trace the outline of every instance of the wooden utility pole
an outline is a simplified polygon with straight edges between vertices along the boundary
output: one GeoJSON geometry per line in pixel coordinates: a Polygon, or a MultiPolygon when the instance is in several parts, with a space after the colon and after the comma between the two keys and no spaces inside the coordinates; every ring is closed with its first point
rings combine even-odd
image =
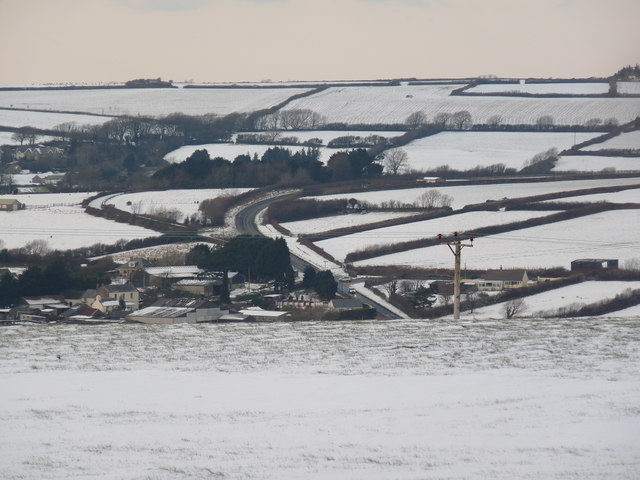
{"type": "MultiPolygon", "coordinates": [[[[454,242],[447,242],[448,247],[454,256],[454,319],[457,320],[460,318],[460,288],[461,276],[460,272],[461,266],[461,252],[463,247],[473,247],[473,237],[470,238],[470,243],[464,245],[458,237],[458,232],[454,232],[454,242]]],[[[442,240],[442,234],[439,234],[438,236],[441,242],[442,240]]]]}

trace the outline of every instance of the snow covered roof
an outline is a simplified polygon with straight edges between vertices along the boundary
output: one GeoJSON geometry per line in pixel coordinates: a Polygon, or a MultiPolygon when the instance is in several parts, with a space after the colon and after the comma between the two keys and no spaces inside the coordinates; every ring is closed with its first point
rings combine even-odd
{"type": "Polygon", "coordinates": [[[284,311],[275,311],[265,310],[259,307],[250,307],[239,311],[241,314],[250,316],[259,317],[268,317],[277,318],[283,316],[288,315],[288,312],[284,311]]]}
{"type": "Polygon", "coordinates": [[[203,272],[203,270],[194,265],[188,266],[175,266],[153,267],[149,267],[145,269],[146,273],[152,276],[168,278],[184,278],[193,277],[203,272]]]}
{"type": "Polygon", "coordinates": [[[134,312],[128,315],[128,317],[152,317],[175,318],[183,316],[192,311],[196,309],[192,308],[184,307],[173,307],[155,306],[151,306],[134,312]]]}

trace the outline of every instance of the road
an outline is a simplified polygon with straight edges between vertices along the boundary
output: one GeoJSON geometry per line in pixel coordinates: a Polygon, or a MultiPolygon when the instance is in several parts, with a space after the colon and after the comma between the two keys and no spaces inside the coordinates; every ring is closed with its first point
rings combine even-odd
{"type": "MultiPolygon", "coordinates": [[[[285,194],[262,200],[252,204],[244,208],[237,213],[235,220],[236,228],[240,234],[251,235],[261,235],[256,223],[256,218],[260,212],[266,208],[272,203],[279,201],[291,195],[291,193],[285,194]]],[[[400,318],[396,314],[389,310],[384,306],[356,292],[355,297],[359,300],[375,309],[379,315],[389,319],[395,319],[400,318]]],[[[292,267],[302,272],[308,265],[314,268],[318,268],[292,253],[291,258],[292,267]]],[[[338,282],[338,293],[343,296],[347,297],[354,296],[349,293],[351,286],[350,282],[338,282]]]]}

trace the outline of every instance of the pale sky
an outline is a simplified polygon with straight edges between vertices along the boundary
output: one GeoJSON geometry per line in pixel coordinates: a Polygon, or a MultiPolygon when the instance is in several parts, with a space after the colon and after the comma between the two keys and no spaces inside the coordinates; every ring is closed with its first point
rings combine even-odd
{"type": "Polygon", "coordinates": [[[623,66],[640,63],[640,0],[0,0],[0,86],[66,82],[120,82],[135,78],[157,78],[203,82],[237,81],[340,80],[403,78],[451,78],[494,74],[503,77],[574,77],[609,76],[623,66]]]}

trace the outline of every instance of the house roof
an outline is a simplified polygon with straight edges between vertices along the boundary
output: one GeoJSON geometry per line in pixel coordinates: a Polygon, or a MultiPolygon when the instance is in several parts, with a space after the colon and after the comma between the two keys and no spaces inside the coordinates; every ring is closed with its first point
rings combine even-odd
{"type": "Polygon", "coordinates": [[[30,306],[35,305],[56,304],[60,304],[65,303],[64,297],[57,295],[50,295],[46,296],[36,296],[22,297],[22,299],[26,305],[30,306]]]}
{"type": "Polygon", "coordinates": [[[22,202],[21,202],[16,199],[0,199],[0,205],[22,205],[22,202]]]}
{"type": "Polygon", "coordinates": [[[203,270],[194,265],[188,266],[174,266],[152,267],[145,268],[146,273],[152,276],[167,278],[185,278],[194,277],[203,272],[203,270]]]}
{"type": "Polygon", "coordinates": [[[522,269],[510,270],[504,270],[489,270],[484,274],[483,279],[487,280],[502,281],[522,281],[526,271],[522,269]]]}
{"type": "Polygon", "coordinates": [[[120,284],[110,284],[103,286],[111,293],[136,292],[139,291],[135,287],[129,284],[122,285],[120,284]]]}
{"type": "Polygon", "coordinates": [[[172,318],[176,318],[184,316],[188,313],[195,310],[195,308],[181,307],[171,307],[155,306],[151,306],[134,312],[128,315],[128,317],[151,317],[172,318]]]}
{"type": "Polygon", "coordinates": [[[216,307],[217,303],[211,301],[206,299],[198,298],[186,298],[169,298],[161,299],[154,303],[153,306],[158,307],[174,307],[195,309],[200,308],[207,308],[216,307]]]}
{"type": "Polygon", "coordinates": [[[334,308],[353,309],[357,309],[362,308],[362,302],[356,299],[332,299],[331,303],[334,308]]]}
{"type": "Polygon", "coordinates": [[[221,285],[223,280],[215,279],[184,279],[175,283],[174,286],[196,286],[217,285],[221,285]]]}
{"type": "Polygon", "coordinates": [[[265,310],[259,307],[250,307],[239,311],[241,314],[250,316],[259,317],[266,317],[277,318],[283,316],[288,315],[288,312],[284,311],[275,311],[265,310]]]}

